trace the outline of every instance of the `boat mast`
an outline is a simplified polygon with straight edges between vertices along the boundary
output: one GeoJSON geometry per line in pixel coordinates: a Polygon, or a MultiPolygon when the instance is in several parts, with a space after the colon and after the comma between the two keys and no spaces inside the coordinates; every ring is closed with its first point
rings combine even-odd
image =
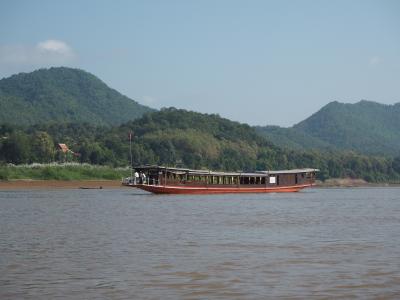
{"type": "Polygon", "coordinates": [[[132,131],[129,132],[130,149],[130,170],[131,175],[130,176],[132,181],[133,177],[133,163],[132,148],[132,131]]]}

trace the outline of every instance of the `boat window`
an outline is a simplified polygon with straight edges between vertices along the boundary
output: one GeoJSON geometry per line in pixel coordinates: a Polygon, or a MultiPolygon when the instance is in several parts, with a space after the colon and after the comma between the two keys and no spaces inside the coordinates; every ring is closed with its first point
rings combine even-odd
{"type": "Polygon", "coordinates": [[[270,178],[269,176],[269,183],[271,184],[275,184],[276,182],[276,177],[275,176],[271,176],[270,178]]]}
{"type": "Polygon", "coordinates": [[[250,178],[248,177],[240,177],[240,184],[245,184],[243,185],[249,184],[250,178]]]}

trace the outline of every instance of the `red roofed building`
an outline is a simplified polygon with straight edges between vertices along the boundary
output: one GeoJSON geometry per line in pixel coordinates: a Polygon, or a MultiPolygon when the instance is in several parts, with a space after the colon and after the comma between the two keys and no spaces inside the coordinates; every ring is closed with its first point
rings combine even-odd
{"type": "Polygon", "coordinates": [[[57,144],[58,146],[58,150],[62,151],[63,153],[72,152],[68,147],[66,144],[61,143],[57,144]]]}

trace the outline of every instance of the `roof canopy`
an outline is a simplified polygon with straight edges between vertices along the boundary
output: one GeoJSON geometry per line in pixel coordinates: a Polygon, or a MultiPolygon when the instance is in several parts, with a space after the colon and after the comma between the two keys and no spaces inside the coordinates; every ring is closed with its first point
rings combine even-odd
{"type": "Polygon", "coordinates": [[[196,175],[200,176],[202,175],[225,176],[246,176],[265,177],[271,175],[285,174],[308,173],[313,172],[317,172],[320,170],[311,168],[297,169],[288,170],[268,171],[244,172],[218,172],[207,170],[198,170],[182,168],[167,167],[155,165],[146,165],[144,166],[140,166],[133,168],[137,171],[146,171],[151,170],[159,172],[166,171],[178,175],[182,175],[186,174],[191,175],[196,175]]]}

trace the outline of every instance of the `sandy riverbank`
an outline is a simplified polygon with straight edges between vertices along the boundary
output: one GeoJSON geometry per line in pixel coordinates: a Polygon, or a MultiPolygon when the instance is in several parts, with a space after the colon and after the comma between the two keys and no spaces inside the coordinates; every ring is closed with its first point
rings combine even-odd
{"type": "Polygon", "coordinates": [[[317,180],[315,184],[318,187],[363,187],[371,185],[363,179],[337,178],[332,178],[322,182],[322,181],[317,180]]]}
{"type": "Polygon", "coordinates": [[[55,180],[12,180],[8,181],[0,181],[0,189],[76,189],[83,188],[98,189],[103,188],[101,189],[123,188],[121,181],[115,180],[73,180],[69,181],[55,180]]]}
{"type": "Polygon", "coordinates": [[[317,180],[315,184],[315,187],[324,188],[339,188],[366,187],[399,187],[400,185],[399,183],[369,183],[362,179],[339,178],[332,178],[334,179],[329,179],[323,182],[317,180]]]}

